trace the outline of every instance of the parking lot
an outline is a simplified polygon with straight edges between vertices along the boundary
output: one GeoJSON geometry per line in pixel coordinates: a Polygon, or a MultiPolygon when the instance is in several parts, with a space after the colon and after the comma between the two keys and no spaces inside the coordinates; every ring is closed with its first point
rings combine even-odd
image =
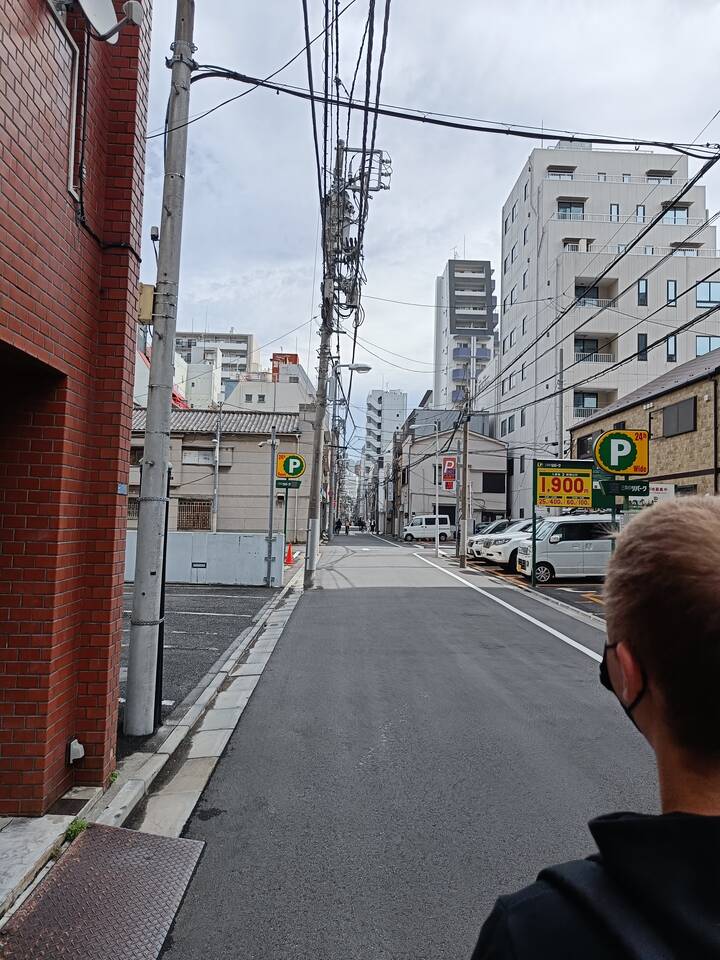
{"type": "MultiPolygon", "coordinates": [[[[549,584],[536,586],[535,593],[567,603],[579,609],[597,616],[604,617],[604,604],[602,596],[603,579],[595,577],[575,580],[562,580],[549,584]]],[[[518,573],[511,573],[498,566],[480,561],[470,561],[470,566],[483,572],[488,575],[494,576],[506,582],[510,582],[516,586],[529,591],[533,589],[528,578],[518,573]]]]}
{"type": "MultiPolygon", "coordinates": [[[[276,594],[277,590],[258,587],[239,587],[176,584],[167,586],[165,606],[165,633],[163,681],[163,717],[169,715],[190,693],[240,633],[251,625],[264,606],[276,594]]],[[[123,632],[121,666],[121,700],[125,696],[132,599],[132,585],[126,584],[124,593],[123,632]]]]}

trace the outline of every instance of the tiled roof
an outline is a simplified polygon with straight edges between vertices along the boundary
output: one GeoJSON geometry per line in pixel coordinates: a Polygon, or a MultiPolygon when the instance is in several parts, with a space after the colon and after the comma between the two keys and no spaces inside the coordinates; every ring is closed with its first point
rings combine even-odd
{"type": "MultiPolygon", "coordinates": [[[[223,434],[241,434],[268,435],[274,425],[278,434],[296,434],[300,432],[298,413],[269,413],[228,411],[221,414],[221,429],[223,434]]],[[[218,411],[194,409],[172,409],[171,414],[171,433],[214,433],[216,429],[218,411]]],[[[145,430],[146,409],[136,409],[133,413],[132,432],[141,432],[145,430]]]]}
{"type": "Polygon", "coordinates": [[[570,429],[577,430],[615,413],[625,410],[644,402],[648,402],[659,396],[712,375],[720,371],[720,348],[680,365],[607,406],[599,409],[597,414],[586,418],[570,429]]]}

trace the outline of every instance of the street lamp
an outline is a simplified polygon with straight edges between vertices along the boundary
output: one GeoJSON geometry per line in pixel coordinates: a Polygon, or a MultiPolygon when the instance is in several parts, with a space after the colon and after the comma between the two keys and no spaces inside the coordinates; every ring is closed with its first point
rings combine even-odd
{"type": "MultiPolygon", "coordinates": [[[[439,546],[439,487],[441,476],[441,470],[439,452],[439,434],[440,420],[435,420],[433,424],[435,439],[435,545],[435,555],[438,559],[440,555],[439,546]]],[[[415,431],[430,425],[426,423],[411,425],[409,429],[415,434],[415,431]]],[[[412,478],[410,472],[408,470],[408,479],[411,490],[412,478]]]]}
{"type": "Polygon", "coordinates": [[[338,371],[344,369],[360,374],[368,373],[372,370],[371,366],[361,363],[339,364],[334,364],[332,380],[331,447],[329,487],[328,534],[328,542],[334,534],[335,514],[335,478],[337,459],[336,421],[337,417],[337,391],[338,371]]]}

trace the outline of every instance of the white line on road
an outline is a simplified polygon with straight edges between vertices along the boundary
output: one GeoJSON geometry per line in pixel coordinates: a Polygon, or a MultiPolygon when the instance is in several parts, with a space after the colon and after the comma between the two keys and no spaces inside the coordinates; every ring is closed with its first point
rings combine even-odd
{"type": "Polygon", "coordinates": [[[404,549],[401,545],[385,539],[376,534],[372,533],[370,535],[376,539],[380,540],[383,544],[391,546],[400,549],[404,549]]]}
{"type": "MultiPolygon", "coordinates": [[[[190,611],[179,611],[174,610],[166,612],[166,616],[183,616],[188,615],[192,616],[215,617],[246,618],[252,618],[253,615],[249,614],[220,613],[214,612],[190,611]]],[[[123,614],[131,614],[132,610],[124,610],[123,614]]]]}
{"type": "Polygon", "coordinates": [[[436,569],[482,595],[488,599],[515,613],[522,618],[574,648],[578,650],[597,662],[601,662],[602,658],[599,654],[576,641],[510,604],[489,592],[469,582],[462,577],[442,567],[421,555],[416,553],[415,556],[436,569]]]}

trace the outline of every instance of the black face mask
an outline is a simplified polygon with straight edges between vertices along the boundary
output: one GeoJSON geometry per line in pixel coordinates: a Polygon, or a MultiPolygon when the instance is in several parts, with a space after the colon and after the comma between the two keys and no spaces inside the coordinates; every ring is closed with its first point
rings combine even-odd
{"type": "Polygon", "coordinates": [[[641,689],[630,705],[625,706],[619,699],[613,688],[609,673],[607,662],[607,651],[616,648],[619,644],[619,642],[605,644],[603,655],[599,668],[599,677],[601,685],[616,696],[626,714],[637,727],[632,713],[639,703],[645,694],[647,689],[647,678],[644,670],[641,666],[642,684],[641,689]]]}

